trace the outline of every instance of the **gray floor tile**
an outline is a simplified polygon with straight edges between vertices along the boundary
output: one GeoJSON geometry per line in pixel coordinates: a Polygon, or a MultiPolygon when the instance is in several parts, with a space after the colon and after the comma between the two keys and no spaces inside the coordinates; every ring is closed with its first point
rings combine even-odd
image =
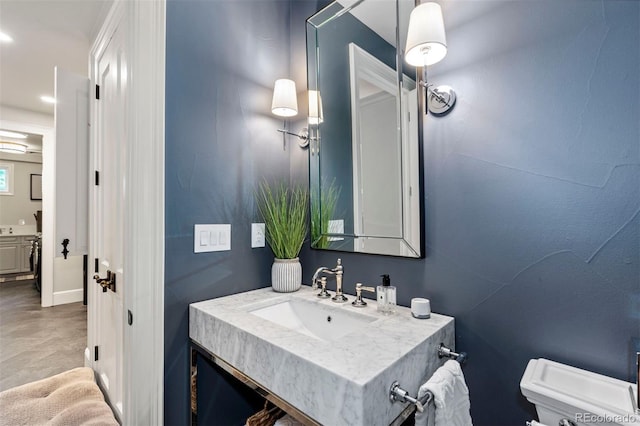
{"type": "Polygon", "coordinates": [[[30,281],[13,281],[11,282],[0,282],[0,391],[47,377],[77,367],[84,366],[84,352],[87,337],[86,308],[81,302],[47,308],[40,307],[40,295],[30,281]]]}

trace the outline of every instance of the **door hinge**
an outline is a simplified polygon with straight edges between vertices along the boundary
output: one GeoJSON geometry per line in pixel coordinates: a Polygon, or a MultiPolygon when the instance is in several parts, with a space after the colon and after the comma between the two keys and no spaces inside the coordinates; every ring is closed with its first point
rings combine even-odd
{"type": "Polygon", "coordinates": [[[95,185],[98,186],[99,186],[99,171],[96,170],[95,173],[95,185]]]}
{"type": "Polygon", "coordinates": [[[100,86],[96,84],[95,91],[95,96],[96,100],[99,100],[100,98],[100,86]]]}
{"type": "Polygon", "coordinates": [[[99,272],[99,260],[100,259],[96,258],[94,260],[94,272],[97,273],[99,272]]]}
{"type": "Polygon", "coordinates": [[[99,349],[97,345],[95,346],[94,347],[94,361],[98,361],[99,359],[99,349]]]}

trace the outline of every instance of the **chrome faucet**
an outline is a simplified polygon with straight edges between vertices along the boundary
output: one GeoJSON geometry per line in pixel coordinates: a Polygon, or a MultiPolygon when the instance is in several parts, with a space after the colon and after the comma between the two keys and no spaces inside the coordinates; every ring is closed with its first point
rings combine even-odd
{"type": "Polygon", "coordinates": [[[336,280],[336,292],[335,296],[330,299],[337,303],[345,303],[348,299],[343,295],[342,284],[343,274],[344,270],[340,259],[338,259],[337,264],[335,268],[331,269],[327,267],[319,267],[315,272],[312,279],[312,288],[317,290],[320,274],[326,274],[335,276],[336,280]]]}

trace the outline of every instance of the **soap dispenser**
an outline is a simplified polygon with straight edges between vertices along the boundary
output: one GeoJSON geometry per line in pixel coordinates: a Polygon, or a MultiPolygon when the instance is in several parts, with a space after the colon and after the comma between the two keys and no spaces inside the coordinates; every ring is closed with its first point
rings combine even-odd
{"type": "Polygon", "coordinates": [[[395,313],[396,309],[396,287],[391,285],[390,277],[387,273],[382,276],[382,284],[377,287],[377,310],[385,314],[390,314],[395,313]]]}

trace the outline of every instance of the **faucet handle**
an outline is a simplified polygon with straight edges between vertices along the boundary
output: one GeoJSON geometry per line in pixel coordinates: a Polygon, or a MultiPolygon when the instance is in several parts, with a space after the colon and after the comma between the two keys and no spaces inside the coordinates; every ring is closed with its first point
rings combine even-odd
{"type": "Polygon", "coordinates": [[[317,294],[317,297],[322,298],[327,298],[331,297],[331,296],[326,289],[327,279],[326,277],[323,277],[320,279],[321,289],[320,293],[317,294]]]}
{"type": "Polygon", "coordinates": [[[356,299],[351,303],[355,307],[364,307],[368,304],[362,299],[362,291],[375,292],[375,288],[371,287],[363,286],[363,284],[361,283],[357,283],[356,286],[356,299]]]}

